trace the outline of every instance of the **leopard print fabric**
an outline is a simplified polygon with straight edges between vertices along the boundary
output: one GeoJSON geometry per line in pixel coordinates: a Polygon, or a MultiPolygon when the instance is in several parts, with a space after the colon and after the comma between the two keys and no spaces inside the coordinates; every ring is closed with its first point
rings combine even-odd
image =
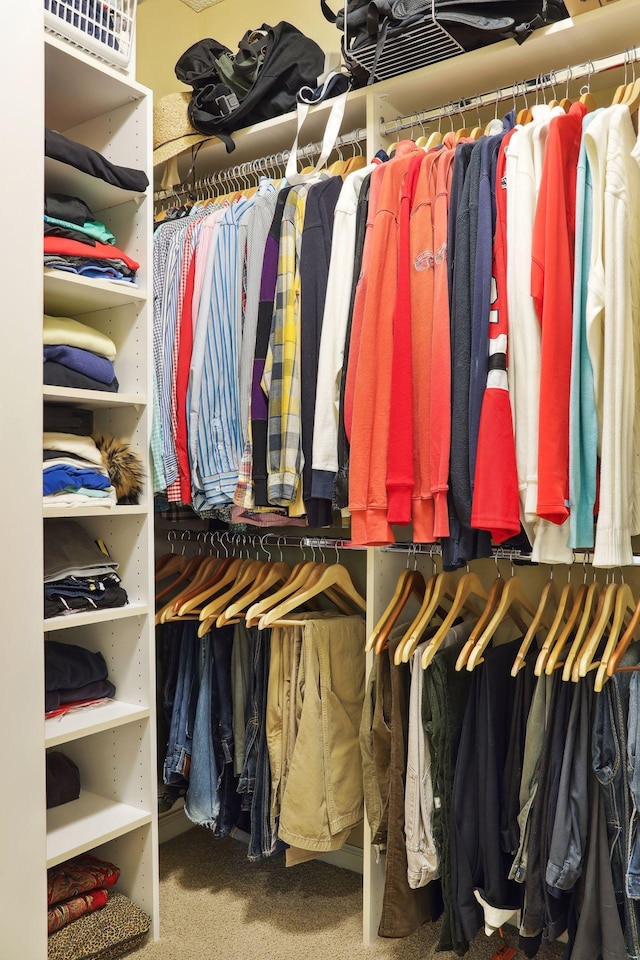
{"type": "Polygon", "coordinates": [[[48,940],[48,960],[114,960],[138,946],[143,942],[150,928],[150,918],[124,895],[114,892],[109,897],[107,905],[97,912],[83,916],[51,935],[48,940]]]}

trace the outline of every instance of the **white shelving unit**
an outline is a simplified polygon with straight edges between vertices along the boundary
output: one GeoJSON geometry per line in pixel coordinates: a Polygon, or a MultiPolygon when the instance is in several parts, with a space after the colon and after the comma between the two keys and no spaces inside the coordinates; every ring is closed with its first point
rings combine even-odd
{"type": "Polygon", "coordinates": [[[93,411],[95,429],[129,439],[148,465],[151,383],[151,282],[152,196],[119,190],[43,156],[43,127],[49,127],[99,151],[114,163],[151,172],[151,92],[121,73],[44,32],[43,3],[33,0],[17,5],[0,66],[3,94],[0,129],[19,131],[19,148],[3,152],[0,169],[6,189],[5,215],[15,228],[2,237],[3,330],[8,362],[1,389],[0,435],[5,451],[13,450],[20,463],[20,478],[3,470],[0,486],[6,507],[6,560],[0,589],[5,612],[1,704],[7,737],[6,764],[17,774],[6,791],[0,835],[0,956],[47,960],[46,869],[86,850],[117,861],[122,870],[119,888],[152,917],[152,936],[159,936],[155,712],[155,648],[153,624],[153,523],[151,490],[144,490],[140,505],[97,508],[42,507],[42,402],[77,406],[93,411]],[[42,527],[61,517],[76,518],[93,537],[102,537],[116,561],[131,602],[126,607],[42,620],[42,527]],[[136,285],[84,278],[42,268],[42,187],[82,197],[116,236],[117,245],[140,263],[136,285]],[[114,366],[121,387],[118,394],[42,386],[42,311],[78,319],[110,335],[119,350],[114,366]],[[44,721],[43,645],[52,639],[102,652],[117,691],[115,700],[44,721]],[[45,750],[60,749],[78,765],[83,790],[78,800],[47,811],[45,801],[45,750]],[[29,109],[12,91],[29,90],[29,109]]]}
{"type": "MultiPolygon", "coordinates": [[[[341,130],[343,134],[360,127],[367,127],[366,155],[370,157],[399,136],[383,136],[380,125],[464,99],[470,99],[469,118],[474,114],[473,97],[581,63],[621,54],[626,49],[640,45],[640,0],[619,0],[613,4],[539,30],[520,46],[510,39],[350,93],[341,130]]],[[[295,131],[295,113],[233,133],[236,150],[228,156],[222,143],[214,138],[200,147],[192,176],[198,179],[229,167],[290,148],[295,131]]],[[[371,630],[388,602],[408,556],[370,547],[365,554],[346,551],[340,557],[362,588],[366,579],[367,629],[371,630]]],[[[384,885],[384,858],[376,859],[368,826],[365,821],[363,855],[363,940],[368,947],[376,943],[384,885]]],[[[321,140],[332,102],[312,108],[301,135],[300,144],[321,140]]],[[[604,104],[611,103],[611,89],[622,82],[623,69],[592,77],[593,94],[604,104]]],[[[526,590],[536,597],[549,574],[548,567],[518,568],[526,590]]],[[[495,567],[492,561],[480,561],[473,565],[487,586],[495,578],[495,567]]],[[[184,177],[193,164],[189,151],[179,159],[179,174],[184,177]]],[[[417,564],[427,577],[432,571],[431,560],[419,556],[417,564]]],[[[640,575],[634,570],[625,571],[625,577],[640,591],[640,575]]],[[[155,169],[155,183],[160,184],[163,166],[155,169]]],[[[369,655],[367,673],[374,659],[369,655]]],[[[508,104],[503,103],[499,109],[506,111],[508,104]]]]}

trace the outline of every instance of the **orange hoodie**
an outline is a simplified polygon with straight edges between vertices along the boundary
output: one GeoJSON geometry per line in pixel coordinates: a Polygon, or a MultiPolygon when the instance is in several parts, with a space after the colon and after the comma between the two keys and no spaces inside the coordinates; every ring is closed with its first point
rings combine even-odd
{"type": "Polygon", "coordinates": [[[350,457],[350,510],[352,521],[352,542],[362,544],[383,544],[393,542],[393,534],[387,519],[387,458],[390,411],[393,348],[393,318],[396,298],[398,267],[398,222],[401,193],[404,177],[413,156],[418,149],[411,140],[399,143],[394,159],[389,162],[385,172],[373,226],[369,275],[362,319],[362,330],[355,378],[350,457]]]}
{"type": "Polygon", "coordinates": [[[451,428],[451,361],[449,293],[447,259],[447,242],[450,190],[455,151],[455,135],[447,134],[444,141],[444,148],[438,160],[436,194],[434,213],[434,252],[435,256],[434,301],[431,352],[432,375],[431,380],[431,406],[430,480],[434,507],[434,538],[440,538],[449,536],[449,521],[447,500],[450,454],[451,428]]]}

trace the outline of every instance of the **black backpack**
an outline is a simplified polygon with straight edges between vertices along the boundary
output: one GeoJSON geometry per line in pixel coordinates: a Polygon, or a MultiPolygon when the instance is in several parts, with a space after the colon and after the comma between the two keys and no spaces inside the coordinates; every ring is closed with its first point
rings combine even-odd
{"type": "Polygon", "coordinates": [[[204,39],[191,46],[178,60],[174,71],[178,79],[194,88],[188,110],[192,125],[201,133],[217,136],[225,142],[228,153],[236,148],[228,133],[286,113],[294,109],[298,90],[305,85],[315,87],[319,76],[323,73],[325,60],[322,49],[288,22],[282,21],[274,27],[264,24],[259,30],[248,31],[240,42],[236,55],[213,39],[204,39]]]}

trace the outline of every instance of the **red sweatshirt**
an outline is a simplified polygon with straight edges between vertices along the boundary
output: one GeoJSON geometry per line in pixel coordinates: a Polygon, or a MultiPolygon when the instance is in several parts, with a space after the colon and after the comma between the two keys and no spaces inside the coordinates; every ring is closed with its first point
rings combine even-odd
{"type": "Polygon", "coordinates": [[[354,300],[349,356],[345,384],[344,413],[345,430],[347,438],[351,443],[351,430],[353,415],[354,394],[364,311],[370,268],[374,223],[384,176],[388,168],[388,162],[372,171],[371,176],[365,239],[363,249],[361,273],[358,283],[354,300]]]}
{"type": "Polygon", "coordinates": [[[413,358],[412,335],[411,242],[412,208],[421,165],[426,159],[426,154],[416,154],[411,160],[405,180],[400,203],[399,225],[398,272],[398,286],[393,321],[393,345],[390,419],[395,428],[389,431],[387,473],[388,523],[405,525],[411,522],[412,495],[414,480],[414,440],[412,362],[413,358]]]}
{"type": "Polygon", "coordinates": [[[493,283],[489,331],[489,369],[480,418],[471,520],[473,528],[489,531],[498,544],[520,532],[520,506],[512,412],[508,386],[507,224],[506,148],[513,134],[511,130],[503,139],[497,158],[495,191],[496,195],[496,226],[493,250],[493,283]]]}
{"type": "Polygon", "coordinates": [[[418,149],[412,141],[404,141],[398,147],[394,159],[387,164],[372,232],[371,260],[364,307],[353,400],[353,416],[351,426],[350,472],[350,510],[352,521],[352,539],[354,543],[381,544],[393,542],[393,534],[387,520],[387,459],[390,422],[391,384],[393,345],[393,322],[398,278],[397,273],[399,236],[398,222],[402,185],[413,156],[418,149]]]}
{"type": "Polygon", "coordinates": [[[557,524],[562,524],[569,514],[569,417],[571,368],[576,179],[583,118],[587,108],[579,102],[574,103],[567,114],[553,119],[550,124],[534,227],[531,274],[531,292],[541,324],[541,361],[539,415],[538,494],[537,512],[540,517],[557,524]]]}

